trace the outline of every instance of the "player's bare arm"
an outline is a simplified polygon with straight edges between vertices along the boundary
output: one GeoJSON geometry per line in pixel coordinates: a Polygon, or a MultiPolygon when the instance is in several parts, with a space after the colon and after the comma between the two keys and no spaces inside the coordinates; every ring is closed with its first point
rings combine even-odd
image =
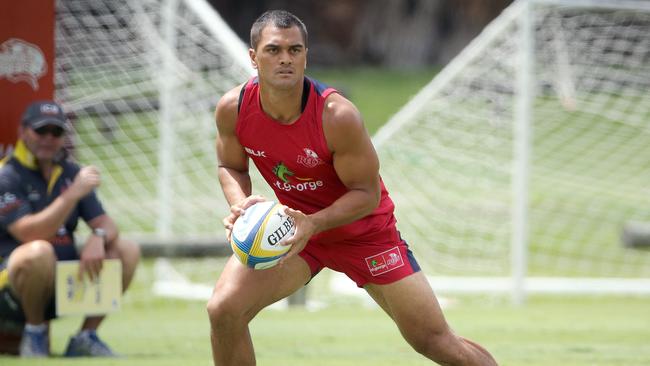
{"type": "Polygon", "coordinates": [[[365,128],[359,112],[351,102],[339,94],[332,94],[326,101],[323,117],[323,127],[328,146],[333,155],[333,164],[338,176],[349,191],[326,208],[310,215],[305,215],[296,210],[288,209],[287,213],[294,217],[296,228],[296,234],[285,243],[293,245],[292,249],[288,256],[298,253],[312,235],[333,228],[350,223],[371,213],[379,204],[381,189],[379,177],[379,161],[369,136],[365,128]]]}
{"type": "Polygon", "coordinates": [[[40,239],[46,239],[54,236],[59,228],[64,224],[66,219],[80,200],[101,184],[101,181],[98,170],[92,166],[87,166],[82,168],[76,176],[71,186],[43,210],[36,213],[25,215],[7,227],[13,237],[24,243],[40,239]]]}
{"type": "Polygon", "coordinates": [[[248,158],[236,135],[237,113],[239,95],[243,84],[227,92],[222,98],[217,105],[215,116],[218,133],[216,140],[216,147],[218,166],[218,176],[225,198],[231,207],[229,215],[222,220],[228,237],[236,219],[244,209],[257,202],[265,200],[262,196],[251,196],[252,186],[249,174],[248,158]]]}
{"type": "Polygon", "coordinates": [[[349,191],[325,209],[310,216],[317,225],[318,232],[349,223],[370,214],[379,204],[381,189],[379,177],[379,163],[378,158],[358,110],[350,101],[338,94],[332,94],[326,101],[323,120],[324,131],[328,146],[333,155],[333,164],[339,178],[349,190],[349,191]]]}

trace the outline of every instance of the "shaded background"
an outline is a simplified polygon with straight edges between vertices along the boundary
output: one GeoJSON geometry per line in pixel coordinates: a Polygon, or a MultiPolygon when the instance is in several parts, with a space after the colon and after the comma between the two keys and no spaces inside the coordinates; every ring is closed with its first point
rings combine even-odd
{"type": "Polygon", "coordinates": [[[370,65],[395,68],[445,64],[455,55],[512,1],[508,0],[353,0],[310,0],[306,1],[290,0],[208,0],[240,37],[248,44],[250,26],[262,12],[272,9],[284,9],[293,13],[304,21],[309,31],[310,65],[319,66],[349,66],[370,65]]]}

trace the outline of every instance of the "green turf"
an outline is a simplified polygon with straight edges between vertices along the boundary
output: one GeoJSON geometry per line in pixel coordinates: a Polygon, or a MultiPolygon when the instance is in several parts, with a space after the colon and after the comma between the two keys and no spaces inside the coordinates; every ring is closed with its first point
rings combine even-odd
{"type": "MultiPolygon", "coordinates": [[[[525,307],[513,307],[506,298],[494,297],[447,298],[451,304],[444,310],[449,322],[457,332],[486,346],[503,366],[638,366],[650,364],[650,348],[648,344],[648,326],[650,322],[650,297],[559,297],[531,297],[525,307]]],[[[320,300],[336,299],[325,310],[311,311],[299,308],[286,311],[266,309],[250,325],[257,351],[258,365],[281,366],[361,366],[432,365],[429,361],[412,351],[401,337],[390,319],[380,309],[363,306],[361,300],[328,294],[324,283],[329,275],[326,271],[310,285],[310,298],[320,300]]],[[[151,261],[147,261],[137,274],[133,289],[125,296],[123,310],[111,316],[100,330],[100,335],[117,351],[126,357],[114,360],[70,360],[61,357],[67,338],[78,326],[80,318],[70,317],[54,321],[52,347],[55,357],[45,360],[22,360],[12,357],[0,356],[0,365],[73,365],[176,366],[211,365],[208,323],[204,301],[171,300],[154,296],[150,287],[154,279],[151,261]]],[[[203,270],[196,272],[195,278],[207,284],[218,275],[219,260],[185,260],[174,262],[180,270],[194,262],[203,270]]]]}

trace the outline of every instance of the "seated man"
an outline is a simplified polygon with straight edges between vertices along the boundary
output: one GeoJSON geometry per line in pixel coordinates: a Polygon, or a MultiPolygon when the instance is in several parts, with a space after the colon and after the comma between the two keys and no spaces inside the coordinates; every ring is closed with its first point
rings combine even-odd
{"type": "MultiPolygon", "coordinates": [[[[67,159],[63,138],[67,130],[66,119],[60,106],[52,101],[33,102],[25,111],[19,130],[19,137],[13,154],[0,161],[0,320],[0,324],[24,324],[19,349],[10,350],[24,357],[45,357],[49,356],[49,320],[55,317],[54,301],[55,265],[57,260],[80,260],[80,272],[92,280],[101,272],[103,260],[107,258],[120,258],[123,270],[122,285],[125,290],[132,280],[140,255],[139,247],[134,243],[119,238],[116,224],[104,211],[94,191],[101,183],[99,172],[94,166],[81,167],[67,159]],[[80,216],[93,231],[81,249],[77,251],[73,235],[80,216]]],[[[104,316],[85,317],[79,333],[71,338],[66,350],[65,356],[114,356],[113,352],[97,336],[96,331],[104,316]]]]}

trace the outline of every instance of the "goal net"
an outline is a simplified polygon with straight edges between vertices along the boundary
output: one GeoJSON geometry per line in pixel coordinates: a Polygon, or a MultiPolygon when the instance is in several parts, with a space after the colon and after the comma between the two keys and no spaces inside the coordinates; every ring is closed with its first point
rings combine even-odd
{"type": "Polygon", "coordinates": [[[470,276],[469,280],[450,285],[485,291],[512,289],[520,298],[523,291],[606,291],[650,292],[650,251],[631,250],[621,245],[620,229],[627,220],[650,221],[650,3],[643,1],[538,1],[515,1],[373,137],[382,162],[382,175],[397,206],[398,226],[428,274],[441,277],[470,276]],[[613,278],[627,278],[631,281],[609,281],[613,278]]]}
{"type": "Polygon", "coordinates": [[[70,115],[74,128],[73,153],[81,163],[98,165],[104,179],[98,192],[108,211],[127,235],[158,241],[186,241],[190,238],[223,238],[221,218],[225,216],[229,208],[221,193],[216,175],[214,106],[226,91],[247,79],[253,72],[247,57],[246,47],[205,0],[58,0],[56,11],[56,60],[55,65],[56,97],[70,115]]]}

